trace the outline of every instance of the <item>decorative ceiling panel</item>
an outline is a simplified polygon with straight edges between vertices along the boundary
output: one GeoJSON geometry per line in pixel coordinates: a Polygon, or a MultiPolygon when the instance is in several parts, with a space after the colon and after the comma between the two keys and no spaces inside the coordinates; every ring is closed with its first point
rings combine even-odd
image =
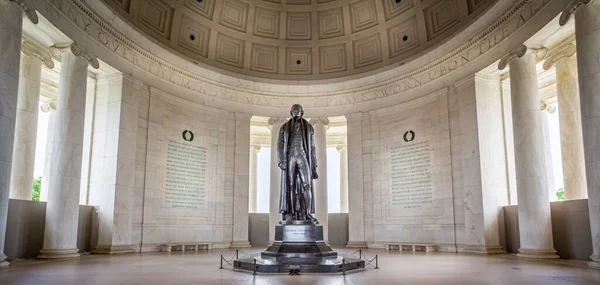
{"type": "Polygon", "coordinates": [[[291,40],[311,40],[311,12],[287,12],[287,30],[286,39],[291,40]]]}
{"type": "Polygon", "coordinates": [[[275,74],[278,73],[278,66],[279,48],[275,46],[271,46],[256,44],[252,44],[252,52],[251,69],[255,71],[273,73],[275,74]]]}
{"type": "Polygon", "coordinates": [[[375,4],[374,0],[363,0],[365,1],[356,2],[351,4],[350,7],[351,31],[354,33],[361,31],[374,26],[378,25],[377,13],[375,4]]]}
{"type": "Polygon", "coordinates": [[[427,32],[428,40],[432,40],[444,32],[450,29],[461,21],[460,11],[458,1],[460,0],[446,0],[444,1],[437,1],[429,7],[423,10],[427,32]]]}
{"type": "Polygon", "coordinates": [[[500,0],[102,0],[118,11],[117,15],[139,27],[146,34],[198,64],[207,64],[245,75],[273,79],[299,80],[328,79],[359,74],[402,61],[433,46],[443,38],[464,27],[468,20],[478,16],[500,0]]]}
{"type": "Polygon", "coordinates": [[[208,47],[210,35],[210,29],[195,21],[187,16],[183,16],[182,19],[180,32],[178,40],[178,45],[188,50],[204,57],[208,57],[208,47]]]}
{"type": "Polygon", "coordinates": [[[196,0],[186,0],[184,6],[188,8],[198,14],[210,20],[212,20],[213,16],[215,0],[204,0],[200,1],[196,0]]]}
{"type": "Polygon", "coordinates": [[[293,75],[308,75],[312,74],[312,48],[286,48],[286,74],[293,75]]]}
{"type": "Polygon", "coordinates": [[[225,26],[242,32],[246,32],[246,27],[248,15],[249,5],[246,3],[236,0],[224,0],[223,5],[221,12],[220,24],[225,26]]]}
{"type": "Polygon", "coordinates": [[[383,61],[381,45],[381,41],[380,34],[376,34],[353,42],[354,64],[354,68],[360,68],[372,65],[383,61]]]}
{"type": "Polygon", "coordinates": [[[344,35],[344,22],[343,20],[342,7],[331,9],[318,12],[319,24],[319,39],[325,39],[332,38],[342,36],[344,35]]]}
{"type": "Polygon", "coordinates": [[[327,73],[331,73],[347,71],[346,46],[345,42],[337,45],[329,46],[324,46],[319,48],[320,68],[320,73],[326,74],[327,73]]]}
{"type": "Polygon", "coordinates": [[[258,36],[277,39],[279,38],[280,22],[280,12],[277,11],[259,7],[257,7],[255,12],[254,29],[254,34],[258,36]]]}
{"type": "Polygon", "coordinates": [[[242,68],[244,65],[244,57],[245,41],[241,40],[221,34],[217,35],[217,45],[216,60],[221,63],[236,67],[242,68]]]}

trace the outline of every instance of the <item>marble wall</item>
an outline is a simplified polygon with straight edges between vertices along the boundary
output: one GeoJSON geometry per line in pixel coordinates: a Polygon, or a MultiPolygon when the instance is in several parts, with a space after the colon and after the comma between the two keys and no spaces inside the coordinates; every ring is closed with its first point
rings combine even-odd
{"type": "Polygon", "coordinates": [[[229,247],[232,241],[233,223],[235,122],[235,116],[231,113],[197,105],[170,95],[150,87],[149,105],[142,100],[137,111],[142,111],[138,116],[138,149],[136,157],[136,165],[144,165],[143,153],[145,148],[145,173],[136,170],[134,197],[133,241],[142,245],[141,251],[154,251],[162,243],[191,242],[207,242],[212,243],[213,248],[229,247]],[[207,149],[206,190],[206,204],[195,209],[170,207],[165,204],[165,198],[167,147],[170,141],[183,141],[182,134],[186,130],[192,131],[195,139],[188,143],[207,149]],[[143,142],[146,135],[148,142],[143,142]],[[144,111],[148,105],[148,112],[144,111]],[[141,180],[142,173],[145,178],[141,180]],[[147,132],[145,127],[147,121],[147,132]]]}
{"type": "MultiPolygon", "coordinates": [[[[363,116],[363,166],[365,184],[370,184],[371,188],[365,186],[365,236],[369,247],[382,247],[387,242],[437,243],[441,250],[451,249],[455,243],[454,216],[454,202],[453,195],[448,98],[448,88],[441,90],[406,104],[398,105],[370,112],[368,116],[363,116]],[[392,169],[393,160],[392,153],[397,148],[422,144],[428,145],[430,166],[428,170],[431,174],[430,185],[422,186],[429,189],[432,196],[419,203],[397,206],[392,200],[393,188],[392,176],[397,174],[392,169]],[[415,134],[413,139],[410,130],[415,134]]],[[[421,194],[415,192],[414,197],[421,194]]]]}

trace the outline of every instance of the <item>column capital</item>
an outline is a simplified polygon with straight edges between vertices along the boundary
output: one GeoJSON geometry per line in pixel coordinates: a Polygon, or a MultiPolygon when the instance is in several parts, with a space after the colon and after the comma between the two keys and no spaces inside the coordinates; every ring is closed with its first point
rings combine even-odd
{"type": "Polygon", "coordinates": [[[22,9],[30,21],[35,24],[38,24],[39,20],[36,11],[31,6],[25,3],[21,0],[10,0],[8,1],[13,2],[19,5],[22,9]]]}
{"type": "Polygon", "coordinates": [[[255,150],[257,152],[259,152],[261,150],[262,146],[257,144],[253,144],[252,146],[251,144],[251,148],[255,150]]]}
{"type": "Polygon", "coordinates": [[[270,130],[274,125],[281,125],[286,122],[287,122],[287,119],[282,117],[270,117],[268,121],[269,127],[270,130]]]}
{"type": "Polygon", "coordinates": [[[80,56],[85,58],[91,66],[95,69],[99,69],[99,63],[96,57],[87,50],[80,45],[75,42],[69,44],[61,44],[50,47],[50,51],[53,56],[57,58],[61,58],[62,54],[66,52],[71,52],[76,56],[80,56]]]}
{"type": "Polygon", "coordinates": [[[547,113],[552,114],[556,111],[556,107],[553,105],[548,103],[544,100],[541,100],[540,103],[540,111],[547,111],[547,113]]]}
{"type": "Polygon", "coordinates": [[[564,26],[569,20],[572,14],[574,14],[577,9],[583,5],[589,4],[593,0],[572,0],[563,10],[559,19],[559,24],[560,26],[564,26]]]}
{"type": "Polygon", "coordinates": [[[28,56],[32,56],[37,58],[41,60],[46,67],[50,69],[53,69],[55,65],[53,59],[52,61],[52,56],[47,47],[42,46],[41,44],[25,35],[24,34],[21,49],[22,53],[28,56]]]}
{"type": "Polygon", "coordinates": [[[547,53],[547,49],[543,47],[539,48],[535,48],[526,46],[527,45],[522,44],[508,53],[508,54],[501,59],[498,65],[498,69],[501,70],[505,69],[511,61],[524,56],[529,53],[534,54],[539,61],[545,57],[547,53]]]}
{"type": "Polygon", "coordinates": [[[561,43],[554,48],[550,50],[549,54],[545,61],[543,65],[543,70],[548,70],[558,61],[563,58],[568,58],[573,56],[576,52],[576,47],[573,41],[571,36],[571,40],[561,43]]]}
{"type": "Polygon", "coordinates": [[[339,152],[340,152],[348,147],[346,146],[348,145],[342,144],[340,144],[336,146],[336,150],[339,152]]]}
{"type": "Polygon", "coordinates": [[[350,121],[360,121],[362,119],[363,113],[361,112],[357,112],[359,113],[356,113],[345,115],[347,122],[350,121]]]}
{"type": "Polygon", "coordinates": [[[326,117],[319,117],[315,118],[311,118],[309,122],[312,125],[314,125],[318,123],[322,123],[324,125],[328,126],[329,124],[329,119],[326,117]]]}

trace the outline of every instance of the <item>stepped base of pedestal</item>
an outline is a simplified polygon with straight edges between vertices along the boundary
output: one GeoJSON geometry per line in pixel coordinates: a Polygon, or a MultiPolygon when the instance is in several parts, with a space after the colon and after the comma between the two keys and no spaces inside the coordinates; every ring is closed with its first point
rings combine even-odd
{"type": "Polygon", "coordinates": [[[600,262],[592,261],[588,262],[587,264],[589,268],[598,269],[600,270],[600,262]]]}
{"type": "Polygon", "coordinates": [[[76,258],[80,256],[80,255],[77,248],[73,248],[75,249],[42,249],[37,257],[37,258],[42,259],[61,259],[76,258]]]}
{"type": "Polygon", "coordinates": [[[0,269],[9,267],[9,262],[5,261],[1,261],[0,264],[0,269]]]}
{"type": "Polygon", "coordinates": [[[92,252],[92,253],[97,254],[107,254],[111,255],[116,254],[131,253],[135,252],[134,248],[131,247],[133,246],[127,245],[124,245],[120,246],[97,246],[92,252]]]}
{"type": "Polygon", "coordinates": [[[561,258],[556,254],[556,250],[552,249],[519,249],[519,253],[517,255],[518,257],[532,259],[556,259],[561,258]]]}

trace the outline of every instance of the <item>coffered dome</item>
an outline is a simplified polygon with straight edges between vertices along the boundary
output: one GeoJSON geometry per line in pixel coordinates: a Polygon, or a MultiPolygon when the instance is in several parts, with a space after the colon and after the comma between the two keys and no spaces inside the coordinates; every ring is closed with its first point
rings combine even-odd
{"type": "Polygon", "coordinates": [[[272,79],[299,80],[330,79],[360,74],[390,66],[399,66],[430,47],[437,44],[466,25],[475,17],[492,4],[493,0],[257,0],[103,0],[148,36],[187,57],[193,62],[203,66],[208,65],[233,73],[272,79]]]}

